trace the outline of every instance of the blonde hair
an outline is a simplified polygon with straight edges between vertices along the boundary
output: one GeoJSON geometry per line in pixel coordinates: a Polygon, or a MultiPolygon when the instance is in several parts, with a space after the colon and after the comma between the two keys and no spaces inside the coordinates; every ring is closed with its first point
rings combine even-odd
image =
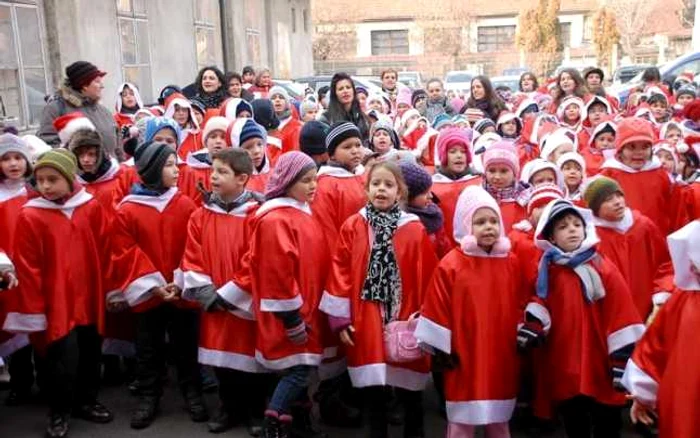
{"type": "Polygon", "coordinates": [[[398,201],[402,203],[406,201],[408,196],[408,189],[400,168],[396,162],[387,160],[389,161],[383,161],[372,164],[367,172],[367,176],[365,184],[366,191],[369,192],[370,183],[372,178],[372,174],[377,170],[384,169],[390,172],[396,180],[398,187],[399,197],[398,201]]]}

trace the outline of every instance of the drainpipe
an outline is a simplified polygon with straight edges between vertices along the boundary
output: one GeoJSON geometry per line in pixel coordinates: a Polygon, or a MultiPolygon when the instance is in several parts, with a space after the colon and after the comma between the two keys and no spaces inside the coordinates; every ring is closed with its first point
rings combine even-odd
{"type": "MultiPolygon", "coordinates": [[[[227,15],[226,13],[227,9],[227,0],[219,0],[219,13],[222,49],[222,55],[224,72],[231,71],[233,70],[233,66],[230,65],[228,53],[229,47],[229,33],[227,15]]],[[[234,45],[231,45],[231,49],[232,49],[234,45]]]]}

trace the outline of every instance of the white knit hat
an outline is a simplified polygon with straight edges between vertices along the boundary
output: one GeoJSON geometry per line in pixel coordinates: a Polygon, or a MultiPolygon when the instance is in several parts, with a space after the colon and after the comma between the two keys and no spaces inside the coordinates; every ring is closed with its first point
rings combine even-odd
{"type": "Polygon", "coordinates": [[[23,156],[26,160],[28,165],[32,165],[31,155],[29,148],[26,142],[22,138],[10,133],[0,134],[0,159],[6,154],[12,152],[18,153],[23,156]]]}
{"type": "Polygon", "coordinates": [[[202,142],[205,143],[208,137],[212,132],[216,130],[220,130],[226,133],[230,124],[232,123],[228,118],[220,116],[214,116],[207,120],[204,126],[202,134],[202,142]]]}

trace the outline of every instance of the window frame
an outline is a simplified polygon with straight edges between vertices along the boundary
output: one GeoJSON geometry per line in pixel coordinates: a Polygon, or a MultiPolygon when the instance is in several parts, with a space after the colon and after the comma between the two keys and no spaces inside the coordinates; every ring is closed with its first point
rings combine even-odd
{"type": "Polygon", "coordinates": [[[410,44],[409,29],[378,29],[370,31],[370,48],[372,57],[373,56],[410,55],[410,44]],[[395,46],[394,41],[400,33],[401,39],[405,38],[405,52],[395,50],[398,48],[403,48],[404,44],[396,45],[395,46]],[[380,38],[385,38],[388,37],[389,44],[388,47],[382,47],[378,44],[380,38]],[[389,52],[384,52],[387,48],[389,52]]]}
{"type": "Polygon", "coordinates": [[[477,29],[477,53],[490,53],[497,52],[501,50],[513,49],[515,46],[516,25],[492,25],[488,26],[479,26],[477,29]],[[510,29],[512,35],[507,42],[502,41],[510,29]],[[482,35],[481,31],[492,31],[495,30],[495,33],[487,35],[482,35]],[[492,39],[495,41],[482,41],[482,39],[492,39]]]}
{"type": "MultiPolygon", "coordinates": [[[[17,64],[17,78],[19,93],[19,113],[16,117],[9,114],[1,115],[0,116],[11,122],[14,117],[17,121],[16,127],[20,130],[24,130],[40,126],[40,120],[36,120],[34,124],[30,123],[31,114],[26,84],[25,68],[30,69],[36,69],[40,67],[35,65],[29,66],[25,66],[22,51],[21,41],[19,33],[19,25],[17,15],[17,8],[32,9],[36,11],[42,62],[41,68],[44,72],[44,92],[46,96],[50,91],[50,85],[47,59],[46,40],[44,33],[44,20],[42,8],[37,2],[16,2],[0,1],[0,6],[9,8],[10,12],[10,21],[12,42],[14,46],[14,53],[17,64]]],[[[2,106],[6,107],[4,101],[2,106]]],[[[41,119],[39,115],[36,119],[41,119]]]]}
{"type": "Polygon", "coordinates": [[[128,12],[119,9],[119,0],[115,0],[117,8],[117,25],[119,32],[120,61],[123,81],[128,79],[127,69],[148,69],[148,84],[138,83],[137,85],[141,94],[144,99],[148,100],[152,99],[153,87],[151,48],[151,33],[148,27],[148,2],[143,2],[145,10],[143,13],[136,13],[134,6],[134,0],[128,0],[132,11],[128,12]],[[136,50],[134,63],[127,63],[124,58],[124,49],[122,41],[121,25],[122,21],[128,21],[132,30],[136,50]],[[141,47],[139,43],[137,24],[139,23],[145,24],[147,32],[147,40],[145,49],[147,50],[147,63],[141,62],[142,56],[141,47]]]}
{"type": "Polygon", "coordinates": [[[198,5],[201,0],[193,0],[194,10],[194,15],[193,19],[194,27],[194,34],[195,56],[198,70],[211,65],[216,65],[218,62],[216,51],[217,47],[215,41],[217,37],[217,20],[215,16],[211,22],[207,20],[212,17],[198,17],[198,5]],[[199,51],[197,46],[198,34],[201,30],[202,31],[212,34],[212,40],[214,45],[213,49],[213,59],[204,62],[200,62],[199,55],[199,51]]]}

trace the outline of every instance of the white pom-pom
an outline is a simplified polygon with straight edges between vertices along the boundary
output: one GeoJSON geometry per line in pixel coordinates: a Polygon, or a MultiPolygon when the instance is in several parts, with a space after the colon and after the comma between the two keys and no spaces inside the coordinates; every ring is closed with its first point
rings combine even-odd
{"type": "Polygon", "coordinates": [[[686,143],[682,142],[681,142],[676,145],[676,151],[681,154],[684,154],[689,151],[689,147],[686,143]]]}

